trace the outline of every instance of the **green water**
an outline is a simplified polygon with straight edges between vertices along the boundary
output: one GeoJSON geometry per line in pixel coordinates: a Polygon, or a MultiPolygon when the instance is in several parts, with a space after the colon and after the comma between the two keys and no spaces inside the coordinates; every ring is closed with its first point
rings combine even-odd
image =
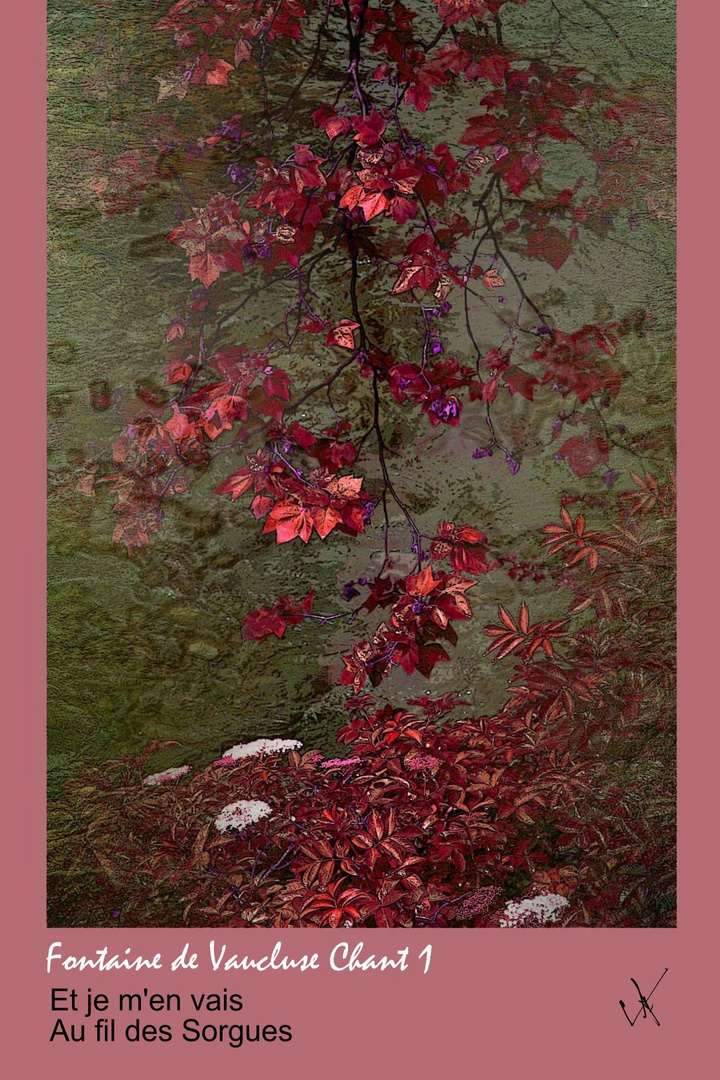
{"type": "MultiPolygon", "coordinates": [[[[184,254],[163,239],[176,222],[177,190],[171,181],[154,182],[134,212],[104,218],[87,180],[93,152],[142,148],[146,118],[158,113],[156,74],[173,67],[173,40],[150,29],[158,14],[151,0],[51,0],[49,7],[49,471],[49,761],[52,792],[82,764],[138,750],[152,738],[177,739],[183,746],[158,757],[158,766],[204,762],[234,742],[284,733],[330,750],[345,696],[333,683],[340,654],[359,628],[304,626],[280,642],[242,643],[242,615],[281,594],[318,593],[317,610],[333,610],[340,585],[381,562],[379,524],[357,543],[338,536],[289,553],[262,535],[246,509],[211,494],[213,488],[234,466],[221,459],[169,508],[163,530],[147,549],[130,557],[110,540],[114,523],[109,494],[87,497],[74,490],[91,462],[108,459],[108,448],[132,414],[138,388],[163,396],[164,330],[189,295],[184,254]]],[[[515,478],[500,459],[475,461],[470,454],[486,438],[481,410],[466,408],[460,429],[435,430],[398,409],[389,413],[388,444],[406,448],[393,463],[398,488],[407,493],[422,529],[434,533],[439,518],[475,524],[487,533],[494,549],[537,558],[537,528],[558,516],[559,494],[566,490],[603,491],[599,475],[578,483],[564,463],[556,462],[550,427],[560,404],[551,393],[539,392],[533,405],[516,395],[496,409],[496,425],[523,462],[515,478]]],[[[614,449],[609,464],[627,481],[630,468],[667,468],[667,431],[674,424],[674,235],[671,222],[651,215],[640,200],[633,230],[623,214],[603,236],[586,234],[559,274],[543,263],[528,264],[533,298],[566,329],[644,308],[655,316],[650,332],[624,340],[619,358],[630,372],[612,411],[630,432],[657,432],[641,459],[614,449]]],[[[560,0],[508,9],[505,41],[520,40],[539,56],[551,53],[672,108],[674,9],[671,2],[560,0]]],[[[548,585],[517,584],[499,572],[481,581],[471,594],[476,619],[459,627],[460,640],[451,664],[438,666],[430,682],[431,692],[460,691],[478,712],[501,705],[508,670],[494,669],[486,657],[482,624],[493,619],[496,604],[529,599],[533,616],[562,615],[562,598],[548,585]]],[[[227,90],[206,87],[161,107],[189,139],[195,138],[240,108],[251,118],[258,111],[259,87],[246,75],[227,90]]],[[[272,334],[289,297],[280,286],[229,326],[232,340],[250,342],[272,334]]],[[[329,44],[325,58],[279,135],[312,129],[308,117],[323,78],[344,63],[329,44]]],[[[372,313],[401,357],[414,349],[398,302],[383,295],[372,313]]],[[[464,88],[432,114],[436,138],[457,138],[475,93],[464,88]]],[[[350,371],[336,392],[356,421],[367,415],[367,385],[350,371]]],[[[294,85],[304,64],[289,45],[271,74],[273,94],[294,85]]],[[[278,361],[301,381],[323,368],[310,343],[278,361]]],[[[381,695],[398,701],[428,691],[424,680],[398,674],[384,684],[381,695]]],[[[545,173],[551,186],[575,176],[573,151],[559,149],[545,173]]],[[[326,282],[319,301],[330,314],[347,313],[347,284],[326,282]]],[[[200,163],[184,174],[198,192],[214,190],[200,163]]],[[[488,317],[477,311],[477,331],[489,349],[495,332],[488,317]]],[[[463,359],[464,340],[456,328],[445,340],[463,359]]],[[[333,415],[322,403],[311,414],[313,424],[333,415]]],[[[401,518],[394,519],[393,539],[403,543],[401,518]]],[[[660,179],[672,185],[671,162],[660,179]]],[[[373,463],[360,463],[372,483],[373,463]]],[[[414,117],[417,131],[430,120],[414,117]]]]}

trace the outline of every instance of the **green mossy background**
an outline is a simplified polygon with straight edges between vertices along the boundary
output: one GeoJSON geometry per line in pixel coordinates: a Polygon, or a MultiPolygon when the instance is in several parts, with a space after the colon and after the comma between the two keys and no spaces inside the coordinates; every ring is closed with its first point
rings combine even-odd
{"type": "MultiPolygon", "coordinates": [[[[92,153],[143,149],[147,118],[163,111],[191,142],[239,109],[250,119],[258,107],[258,88],[249,74],[232,75],[230,88],[194,88],[185,100],[157,103],[157,75],[176,62],[172,38],[151,29],[159,14],[152,0],[49,0],[49,618],[48,757],[51,796],[83,765],[137,751],[154,738],[178,740],[182,746],[157,757],[157,767],[206,762],[233,743],[282,733],[331,751],[345,696],[332,682],[344,645],[360,631],[304,626],[280,642],[241,643],[242,615],[281,594],[300,596],[315,588],[318,610],[333,610],[341,583],[365,573],[380,556],[380,525],[356,543],[341,537],[278,549],[242,506],[212,495],[212,487],[234,467],[222,459],[168,508],[163,530],[147,549],[130,557],[111,541],[114,519],[107,491],[88,498],[74,489],[91,462],[108,460],[108,449],[132,414],[138,388],[163,395],[164,331],[190,293],[185,256],[164,239],[175,223],[176,190],[170,182],[154,182],[132,213],[103,217],[87,176],[92,153]],[[92,407],[99,387],[108,389],[108,408],[92,407]]],[[[628,486],[630,468],[665,472],[671,463],[674,419],[674,232],[671,222],[653,217],[638,199],[635,229],[624,212],[602,234],[585,235],[559,274],[543,263],[528,263],[530,293],[562,329],[625,316],[639,307],[653,313],[651,330],[623,341],[619,358],[631,373],[612,409],[612,418],[646,439],[641,458],[613,448],[609,466],[621,472],[617,487],[628,486]]],[[[581,482],[556,457],[550,429],[561,401],[543,390],[532,404],[516,396],[497,403],[497,427],[523,464],[514,478],[501,458],[473,461],[472,450],[486,439],[481,411],[466,408],[460,429],[432,429],[409,410],[388,410],[389,446],[403,450],[393,462],[394,476],[427,532],[442,518],[483,528],[496,552],[515,551],[521,559],[539,557],[537,529],[556,517],[563,491],[603,492],[600,471],[581,482]]],[[[672,115],[674,80],[674,5],[668,0],[531,1],[524,7],[507,7],[505,38],[540,56],[553,55],[662,105],[672,115]]],[[[498,601],[513,607],[527,598],[534,618],[562,615],[562,597],[548,584],[517,583],[498,572],[483,579],[471,595],[475,619],[459,626],[460,640],[451,664],[439,665],[430,681],[430,691],[463,693],[476,713],[501,706],[510,669],[489,663],[482,626],[493,619],[498,601]]],[[[230,327],[237,341],[253,342],[280,321],[288,296],[280,288],[246,310],[230,327]]],[[[464,89],[412,121],[438,140],[453,135],[475,103],[472,91],[464,89]]],[[[378,323],[400,355],[412,355],[417,331],[397,316],[403,305],[384,294],[372,301],[378,323]]],[[[330,54],[285,122],[285,135],[313,130],[309,118],[326,75],[345,60],[330,54]]],[[[292,88],[303,68],[305,52],[285,45],[270,72],[273,94],[292,88]]],[[[301,384],[328,363],[308,343],[279,361],[301,384]]],[[[336,394],[358,419],[367,408],[367,385],[350,371],[336,394]]],[[[425,680],[399,675],[384,683],[382,695],[397,702],[428,691],[425,680]]],[[[571,151],[550,152],[546,177],[551,187],[577,174],[571,151]]],[[[347,285],[338,281],[320,293],[328,313],[346,312],[347,285]]],[[[199,161],[184,178],[211,193],[216,182],[199,161]]],[[[446,345],[467,356],[459,324],[449,320],[446,345]]],[[[658,146],[659,182],[672,189],[672,162],[658,146]]],[[[482,340],[492,348],[492,324],[478,316],[482,340]]],[[[372,462],[358,470],[373,476],[372,462]]],[[[402,544],[401,520],[394,541],[402,544]]]]}

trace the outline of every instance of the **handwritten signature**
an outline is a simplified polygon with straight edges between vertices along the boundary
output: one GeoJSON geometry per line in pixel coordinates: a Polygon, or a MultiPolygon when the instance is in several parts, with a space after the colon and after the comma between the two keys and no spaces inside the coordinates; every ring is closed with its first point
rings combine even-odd
{"type": "Polygon", "coordinates": [[[637,991],[639,999],[640,1007],[632,1020],[628,1014],[625,1004],[621,999],[619,1003],[628,1022],[633,1026],[641,1015],[645,1020],[649,1015],[659,1027],[660,1023],[654,1012],[654,1007],[649,1004],[650,999],[667,972],[669,968],[666,968],[650,992],[647,996],[643,995],[637,982],[634,978],[630,978],[637,991]]]}

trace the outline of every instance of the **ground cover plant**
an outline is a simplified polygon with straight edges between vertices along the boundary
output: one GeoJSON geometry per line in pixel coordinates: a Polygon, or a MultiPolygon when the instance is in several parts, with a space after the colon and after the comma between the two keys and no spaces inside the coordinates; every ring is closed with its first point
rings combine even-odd
{"type": "Polygon", "coordinates": [[[657,315],[642,307],[574,324],[546,283],[583,252],[586,237],[607,237],[621,220],[631,229],[639,207],[656,222],[669,219],[671,191],[657,158],[671,146],[671,118],[652,95],[612,86],[592,71],[526,45],[533,22],[550,16],[560,42],[569,12],[543,0],[443,0],[436,2],[183,0],[158,13],[152,33],[176,43],[177,61],[154,73],[159,97],[143,149],[93,160],[92,189],[106,217],[135,212],[155,183],[175,188],[175,215],[163,242],[186,264],[187,286],[165,328],[164,393],[142,389],[112,447],[73,478],[74,492],[115,513],[113,541],[141,561],[194,489],[208,483],[281,559],[287,587],[244,612],[238,650],[255,651],[303,634],[321,652],[339,629],[343,645],[328,667],[340,695],[335,755],[292,738],[261,737],[236,744],[213,760],[152,771],[151,756],[174,745],[157,739],[142,753],[92,766],[70,782],[51,814],[52,922],[233,926],[666,926],[674,920],[674,489],[671,430],[630,431],[621,400],[635,376],[629,358],[651,332],[657,315]],[[461,437],[470,416],[478,484],[490,483],[498,464],[521,492],[527,467],[514,409],[549,417],[548,459],[567,479],[553,520],[535,520],[533,550],[521,557],[461,509],[451,521],[422,500],[413,469],[437,470],[439,440],[461,437]],[[458,691],[436,692],[438,676],[472,618],[479,619],[505,702],[488,715],[473,714],[458,691]],[[352,568],[333,599],[294,587],[298,551],[343,542],[352,568]],[[222,91],[228,116],[194,140],[162,114],[167,103],[222,91]],[[482,582],[513,581],[524,590],[515,607],[473,601],[482,582]],[[281,297],[281,319],[267,319],[261,302],[275,289],[281,297]],[[438,123],[438,110],[461,99],[466,110],[438,123]],[[289,89],[276,78],[278,64],[298,72],[289,89]],[[541,614],[534,614],[533,590],[543,583],[541,614]]]}

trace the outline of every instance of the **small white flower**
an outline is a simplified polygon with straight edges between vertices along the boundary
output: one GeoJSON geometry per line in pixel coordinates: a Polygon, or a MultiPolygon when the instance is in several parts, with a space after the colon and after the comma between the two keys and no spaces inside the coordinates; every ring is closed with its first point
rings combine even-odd
{"type": "Polygon", "coordinates": [[[158,785],[177,778],[187,773],[191,770],[191,766],[186,764],[175,768],[170,768],[144,778],[143,784],[151,786],[158,785]]]}
{"type": "Polygon", "coordinates": [[[241,831],[251,824],[255,823],[263,818],[271,816],[272,812],[271,807],[266,803],[260,800],[241,800],[225,806],[215,820],[215,826],[219,831],[224,832],[230,829],[241,831]]]}
{"type": "Polygon", "coordinates": [[[278,753],[302,748],[302,742],[292,739],[258,739],[245,744],[238,744],[223,753],[221,760],[229,758],[238,759],[250,757],[268,753],[278,753]]]}
{"type": "Polygon", "coordinates": [[[529,897],[519,901],[510,901],[505,908],[503,913],[505,917],[499,924],[502,928],[541,926],[556,922],[559,913],[570,905],[567,898],[558,894],[542,893],[535,896],[529,897]]]}

